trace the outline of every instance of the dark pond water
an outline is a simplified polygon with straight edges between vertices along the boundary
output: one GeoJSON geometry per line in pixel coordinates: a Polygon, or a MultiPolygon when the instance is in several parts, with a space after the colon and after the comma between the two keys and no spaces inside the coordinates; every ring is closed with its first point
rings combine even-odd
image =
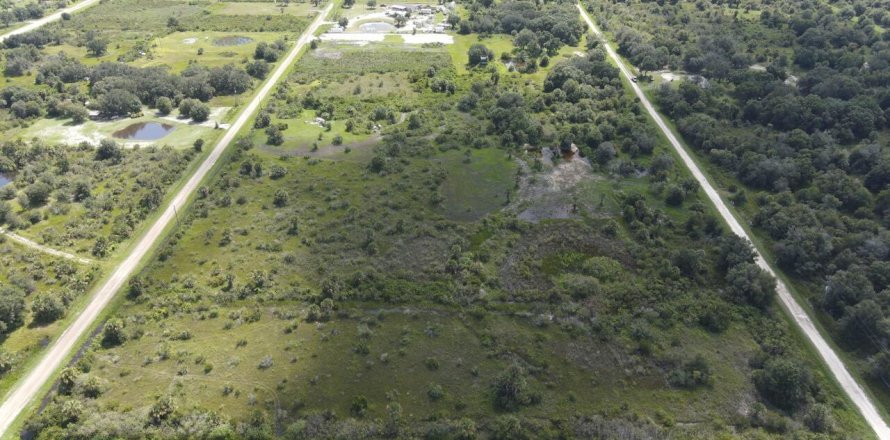
{"type": "Polygon", "coordinates": [[[12,182],[12,176],[7,175],[2,173],[0,173],[0,187],[2,187],[12,182]]]}
{"type": "Polygon", "coordinates": [[[217,46],[235,46],[240,45],[247,44],[253,41],[253,39],[248,37],[240,36],[226,36],[213,41],[213,44],[217,46]]]}
{"type": "Polygon", "coordinates": [[[159,139],[165,136],[174,130],[174,125],[155,122],[139,122],[126,127],[113,133],[114,137],[123,139],[132,140],[146,141],[159,139]]]}

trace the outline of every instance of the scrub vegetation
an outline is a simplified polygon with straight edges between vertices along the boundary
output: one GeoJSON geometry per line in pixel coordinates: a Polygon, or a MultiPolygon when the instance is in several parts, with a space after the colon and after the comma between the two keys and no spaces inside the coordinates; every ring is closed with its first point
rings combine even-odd
{"type": "MultiPolygon", "coordinates": [[[[188,2],[112,0],[67,15],[34,31],[9,37],[0,44],[0,67],[4,81],[0,88],[0,173],[4,178],[0,194],[0,228],[35,242],[95,262],[91,265],[45,255],[0,234],[0,392],[5,393],[33,361],[77,316],[95,279],[101,278],[161,206],[168,194],[219,136],[242,99],[250,96],[318,10],[317,5],[281,5],[264,13],[243,13],[244,6],[223,10],[209,2],[188,2]],[[144,138],[130,136],[146,127],[161,131],[144,138]]],[[[0,26],[12,26],[64,6],[66,2],[0,2],[0,26]]]]}
{"type": "Polygon", "coordinates": [[[30,418],[24,429],[39,438],[483,438],[859,438],[870,434],[774,301],[774,283],[755,265],[749,244],[729,234],[656,132],[594,40],[586,40],[572,3],[484,2],[463,3],[456,12],[473,42],[462,55],[440,46],[413,47],[384,42],[358,47],[316,41],[247,127],[218,173],[199,190],[196,201],[151,263],[127,284],[124,299],[81,358],[65,369],[44,410],[30,418]],[[511,45],[505,57],[484,45],[489,38],[511,45]]]}

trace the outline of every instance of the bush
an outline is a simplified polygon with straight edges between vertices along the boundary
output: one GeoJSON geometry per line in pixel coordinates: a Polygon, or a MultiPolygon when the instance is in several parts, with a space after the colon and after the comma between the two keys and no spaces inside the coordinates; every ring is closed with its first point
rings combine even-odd
{"type": "Polygon", "coordinates": [[[526,371],[519,365],[513,364],[499,376],[493,386],[494,396],[494,405],[498,410],[507,411],[516,411],[522,406],[531,404],[533,400],[529,390],[526,371]]]}
{"type": "Polygon", "coordinates": [[[357,417],[363,417],[367,414],[368,408],[368,401],[366,397],[362,395],[357,395],[353,400],[351,405],[350,410],[353,415],[357,417]]]}
{"type": "Polygon", "coordinates": [[[123,153],[120,147],[113,140],[103,139],[96,151],[95,156],[95,160],[110,160],[117,163],[122,157],[123,153]]]}
{"type": "Polygon", "coordinates": [[[428,387],[427,394],[430,399],[434,401],[439,400],[445,396],[445,392],[441,385],[430,383],[428,387]]]}
{"type": "Polygon", "coordinates": [[[766,399],[776,406],[784,410],[793,411],[804,405],[816,386],[808,369],[798,361],[782,357],[774,357],[766,361],[763,368],[754,372],[754,382],[757,389],[766,399]]]}
{"type": "Polygon", "coordinates": [[[485,63],[494,59],[494,53],[489,49],[485,46],[477,43],[471,46],[468,51],[468,63],[471,67],[479,65],[485,63]]]}
{"type": "Polygon", "coordinates": [[[289,195],[286,191],[282,189],[277,189],[274,195],[273,203],[278,207],[282,207],[287,205],[289,199],[289,195]]]}
{"type": "Polygon", "coordinates": [[[273,360],[271,356],[269,355],[265,355],[260,361],[258,365],[258,369],[264,370],[272,367],[273,365],[273,360]]]}
{"type": "Polygon", "coordinates": [[[675,368],[669,373],[668,380],[672,386],[690,389],[702,386],[709,386],[713,384],[713,377],[711,368],[705,358],[701,355],[697,355],[696,357],[683,363],[675,368]]]}
{"type": "Polygon", "coordinates": [[[52,189],[48,184],[39,181],[25,188],[24,192],[27,197],[29,207],[38,207],[47,203],[49,199],[52,189]]]}
{"type": "Polygon", "coordinates": [[[748,263],[738,265],[729,270],[726,276],[726,280],[728,284],[727,289],[731,297],[737,301],[755,306],[761,308],[766,308],[771,302],[775,293],[776,280],[769,274],[764,271],[758,266],[752,263],[748,263]]]}
{"type": "Polygon", "coordinates": [[[8,334],[22,325],[24,321],[25,301],[25,293],[17,288],[8,285],[0,287],[0,334],[8,334]]]}
{"type": "Polygon", "coordinates": [[[38,295],[34,299],[31,306],[31,310],[34,317],[34,321],[39,324],[46,324],[51,323],[62,317],[65,312],[65,303],[51,293],[38,295]]]}
{"type": "Polygon", "coordinates": [[[172,112],[173,108],[173,103],[171,99],[165,96],[157,98],[155,102],[155,106],[160,114],[166,115],[172,112]]]}
{"type": "Polygon", "coordinates": [[[119,319],[111,319],[104,325],[102,334],[101,343],[103,347],[111,347],[119,345],[126,340],[126,336],[124,332],[124,323],[119,319]]]}
{"type": "Polygon", "coordinates": [[[208,120],[210,115],[210,110],[209,105],[199,102],[193,106],[190,110],[189,115],[194,122],[204,122],[208,120]]]}

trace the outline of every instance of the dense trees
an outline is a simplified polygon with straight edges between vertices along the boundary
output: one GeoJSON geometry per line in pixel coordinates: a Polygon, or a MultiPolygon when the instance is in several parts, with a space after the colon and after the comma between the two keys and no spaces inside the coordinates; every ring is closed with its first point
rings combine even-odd
{"type": "Polygon", "coordinates": [[[766,237],[780,267],[801,281],[824,312],[840,339],[861,356],[876,358],[888,349],[886,327],[878,324],[890,316],[885,277],[872,274],[883,271],[890,257],[885,250],[890,242],[890,178],[890,153],[884,140],[890,116],[890,84],[887,80],[889,47],[886,35],[875,33],[874,22],[885,19],[886,4],[859,4],[839,13],[823,2],[782,0],[748,6],[760,10],[759,21],[725,13],[725,6],[701,1],[693,11],[669,2],[645,2],[626,7],[603,3],[601,14],[608,17],[608,27],[615,32],[620,52],[645,71],[658,64],[704,76],[709,81],[687,81],[662,87],[656,92],[659,107],[676,121],[679,130],[694,149],[715,166],[737,179],[745,188],[732,188],[732,200],[753,213],[752,224],[766,237]],[[650,67],[647,58],[657,59],[650,67]]]}
{"type": "MultiPolygon", "coordinates": [[[[62,53],[38,61],[39,54],[33,46],[22,46],[14,50],[13,64],[7,63],[7,68],[20,69],[22,74],[30,70],[35,63],[39,63],[37,82],[55,85],[55,91],[37,93],[33,90],[11,85],[0,90],[0,107],[9,108],[15,117],[22,119],[38,116],[46,113],[50,116],[71,118],[76,122],[83,122],[89,117],[83,105],[89,98],[91,107],[99,111],[100,116],[109,118],[138,114],[144,105],[156,107],[162,113],[166,113],[186,99],[192,99],[205,102],[217,95],[241,94],[252,86],[251,74],[233,65],[211,68],[192,65],[179,75],[173,75],[160,68],[137,68],[121,63],[103,63],[89,68],[62,53]],[[77,83],[89,77],[89,97],[82,95],[76,87],[66,87],[65,84],[77,83]]],[[[253,75],[262,78],[269,69],[263,60],[248,65],[253,75]]]]}

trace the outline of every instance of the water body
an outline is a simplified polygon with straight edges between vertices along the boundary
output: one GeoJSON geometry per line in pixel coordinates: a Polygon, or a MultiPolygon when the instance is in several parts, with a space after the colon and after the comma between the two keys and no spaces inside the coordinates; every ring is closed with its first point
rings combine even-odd
{"type": "Polygon", "coordinates": [[[236,46],[250,43],[254,39],[248,37],[240,36],[228,36],[220,38],[214,40],[213,43],[216,46],[236,46]]]}
{"type": "Polygon", "coordinates": [[[396,28],[392,25],[388,23],[384,22],[370,22],[359,25],[359,29],[363,32],[380,33],[385,33],[394,31],[396,28]]]}
{"type": "Polygon", "coordinates": [[[160,139],[174,130],[174,125],[155,122],[140,122],[128,126],[113,133],[114,137],[122,139],[142,141],[148,141],[160,139]]]}
{"type": "Polygon", "coordinates": [[[0,187],[2,187],[12,182],[12,176],[1,173],[0,174],[0,187]]]}

